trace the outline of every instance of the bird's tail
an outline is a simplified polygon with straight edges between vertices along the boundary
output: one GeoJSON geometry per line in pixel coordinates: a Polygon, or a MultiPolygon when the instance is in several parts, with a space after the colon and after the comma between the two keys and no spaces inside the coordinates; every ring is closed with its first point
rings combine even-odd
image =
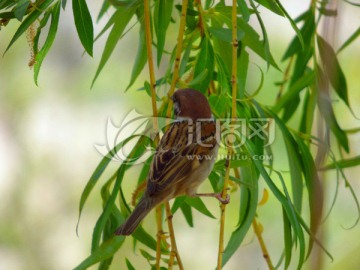
{"type": "Polygon", "coordinates": [[[137,205],[131,214],[128,218],[115,232],[116,235],[128,235],[132,234],[135,229],[137,228],[140,223],[145,217],[152,209],[155,205],[155,204],[150,202],[149,198],[142,197],[137,205]]]}

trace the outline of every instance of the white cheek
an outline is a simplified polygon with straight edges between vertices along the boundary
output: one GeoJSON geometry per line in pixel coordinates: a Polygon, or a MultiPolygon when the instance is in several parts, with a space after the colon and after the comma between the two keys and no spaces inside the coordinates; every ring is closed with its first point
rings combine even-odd
{"type": "Polygon", "coordinates": [[[178,102],[175,102],[173,106],[174,110],[174,112],[175,116],[179,115],[180,111],[179,105],[178,102]]]}

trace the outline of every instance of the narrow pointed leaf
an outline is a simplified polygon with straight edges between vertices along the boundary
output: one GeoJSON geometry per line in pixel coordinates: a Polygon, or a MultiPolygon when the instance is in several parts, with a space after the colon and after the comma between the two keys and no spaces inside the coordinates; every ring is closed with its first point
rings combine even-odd
{"type": "Polygon", "coordinates": [[[207,89],[209,85],[213,75],[214,67],[214,53],[213,48],[209,39],[205,38],[202,42],[200,52],[197,59],[194,70],[194,77],[196,77],[206,69],[208,70],[206,77],[200,82],[192,86],[193,88],[198,90],[204,93],[207,89]]]}
{"type": "Polygon", "coordinates": [[[34,70],[34,80],[36,85],[38,85],[38,77],[41,65],[43,61],[50,49],[55,39],[55,37],[57,32],[60,14],[61,7],[61,3],[62,2],[58,1],[51,11],[51,22],[49,30],[48,35],[44,44],[40,51],[36,54],[34,70]]]}
{"type": "MultiPolygon", "coordinates": [[[[241,169],[241,174],[242,178],[248,185],[241,186],[240,203],[239,214],[238,227],[233,231],[231,235],[228,243],[224,251],[223,258],[223,266],[228,262],[231,257],[240,246],[250,227],[255,216],[256,212],[258,197],[258,176],[255,170],[254,164],[251,164],[251,166],[243,167],[241,169]]],[[[252,145],[248,147],[254,147],[252,145]]]]}
{"type": "Polygon", "coordinates": [[[87,53],[91,56],[93,55],[93,49],[94,35],[93,24],[91,16],[87,5],[85,0],[73,0],[72,3],[74,20],[78,35],[81,42],[83,46],[87,53]]]}
{"type": "Polygon", "coordinates": [[[157,64],[159,67],[161,60],[164,49],[165,44],[166,34],[171,18],[174,0],[159,0],[155,2],[154,19],[154,24],[155,32],[157,39],[157,64]]]}
{"type": "Polygon", "coordinates": [[[145,33],[144,24],[142,24],[140,30],[139,37],[137,54],[136,55],[135,62],[133,66],[130,82],[126,89],[128,90],[133,84],[143,69],[147,61],[147,53],[145,37],[145,33]]]}
{"type": "Polygon", "coordinates": [[[337,53],[339,53],[348,46],[354,41],[355,41],[360,34],[360,26],[344,43],[338,50],[337,53]]]}
{"type": "Polygon", "coordinates": [[[320,55],[324,66],[324,71],[330,82],[333,87],[338,95],[345,103],[349,107],[349,103],[348,96],[346,79],[344,74],[341,68],[336,55],[332,47],[322,37],[318,35],[317,38],[317,43],[318,41],[320,55]]]}
{"type": "Polygon", "coordinates": [[[76,267],[75,266],[74,270],[85,270],[89,268],[89,267],[114,255],[116,251],[120,248],[123,243],[126,237],[122,236],[115,236],[109,240],[105,242],[95,251],[88,257],[76,267]]]}
{"type": "Polygon", "coordinates": [[[209,211],[204,203],[201,199],[201,198],[196,197],[192,198],[190,197],[186,197],[185,202],[185,203],[194,208],[203,214],[211,218],[215,218],[213,214],[209,211]]]}
{"type": "Polygon", "coordinates": [[[135,10],[134,8],[121,7],[120,6],[116,12],[115,22],[107,40],[105,46],[99,65],[93,80],[92,82],[92,86],[93,86],[97,78],[113,52],[114,49],[122,35],[125,28],[134,14],[135,10]]]}
{"type": "Polygon", "coordinates": [[[292,27],[296,33],[297,36],[300,42],[302,48],[305,48],[304,43],[304,41],[301,33],[293,19],[291,17],[286,10],[282,5],[279,0],[274,0],[277,4],[278,6],[285,16],[289,21],[292,27]]]}
{"type": "Polygon", "coordinates": [[[338,161],[335,163],[331,163],[322,168],[322,170],[327,170],[336,169],[339,167],[343,169],[348,168],[359,166],[360,166],[360,156],[358,156],[351,158],[347,159],[343,159],[338,161]]]}

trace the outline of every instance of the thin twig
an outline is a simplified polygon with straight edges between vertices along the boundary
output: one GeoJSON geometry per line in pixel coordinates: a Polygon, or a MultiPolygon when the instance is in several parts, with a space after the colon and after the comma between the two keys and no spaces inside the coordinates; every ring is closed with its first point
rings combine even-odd
{"type": "Polygon", "coordinates": [[[283,79],[280,86],[279,91],[276,98],[276,102],[280,99],[284,90],[285,83],[286,83],[289,78],[289,76],[290,68],[291,68],[294,57],[295,56],[292,56],[289,61],[284,73],[283,79]]]}
{"type": "Polygon", "coordinates": [[[204,14],[203,9],[201,4],[201,0],[195,0],[196,7],[199,13],[199,20],[198,25],[200,29],[200,32],[201,36],[204,36],[204,14]]]}
{"type": "MultiPolygon", "coordinates": [[[[179,76],[179,69],[181,53],[182,52],[183,36],[185,29],[187,8],[188,4],[188,0],[183,0],[182,5],[180,24],[178,33],[177,42],[176,53],[172,79],[171,86],[168,93],[168,106],[166,114],[167,118],[171,118],[172,104],[172,100],[169,98],[173,95],[179,76]]],[[[172,218],[168,218],[167,221],[168,225],[171,244],[171,251],[169,261],[169,269],[171,269],[174,258],[176,256],[180,269],[184,269],[183,268],[179,253],[177,249],[176,241],[172,222],[172,218]]],[[[165,202],[165,206],[168,216],[171,216],[171,212],[169,202],[165,202]]]]}
{"type": "Polygon", "coordinates": [[[155,88],[156,84],[154,68],[152,53],[152,38],[151,34],[150,15],[149,0],[144,0],[144,8],[145,30],[146,41],[147,53],[148,63],[150,79],[150,84],[151,96],[152,104],[154,127],[154,133],[157,134],[158,132],[158,128],[157,115],[158,117],[156,102],[156,95],[155,88]]]}
{"type": "MultiPolygon", "coordinates": [[[[236,108],[237,86],[237,51],[238,47],[237,32],[237,1],[233,0],[232,3],[232,73],[231,77],[232,91],[232,111],[231,115],[232,119],[236,119],[236,108]]],[[[222,263],[224,248],[224,239],[225,217],[225,213],[226,205],[222,203],[220,207],[221,211],[220,227],[219,240],[219,245],[218,256],[217,269],[220,270],[222,269],[222,263]]],[[[229,183],[230,169],[230,160],[233,153],[232,141],[229,141],[227,157],[225,164],[225,173],[224,186],[222,192],[222,197],[225,199],[227,195],[229,183]]],[[[230,130],[230,134],[234,133],[234,127],[235,126],[231,125],[230,130]]]]}
{"type": "Polygon", "coordinates": [[[273,270],[274,268],[265,243],[262,236],[262,232],[261,225],[257,223],[256,218],[253,219],[252,225],[256,236],[259,242],[263,255],[264,259],[265,259],[268,266],[270,270],[273,270]]]}
{"type": "MultiPolygon", "coordinates": [[[[180,270],[184,270],[183,265],[177,249],[177,243],[176,245],[175,237],[170,237],[171,243],[171,250],[170,257],[168,265],[168,270],[172,270],[172,268],[174,264],[174,259],[176,256],[179,267],[180,270]]],[[[172,221],[173,216],[171,210],[169,203],[166,203],[165,206],[168,224],[169,228],[169,232],[170,236],[174,236],[175,235],[174,232],[172,221]]]]}
{"type": "MultiPolygon", "coordinates": [[[[154,68],[152,53],[152,43],[151,28],[150,15],[149,0],[144,0],[144,16],[146,44],[147,50],[148,63],[150,79],[150,85],[152,105],[153,115],[153,122],[155,138],[155,145],[159,144],[158,143],[158,124],[157,115],[158,117],[156,102],[156,95],[155,88],[156,84],[154,68]]],[[[156,259],[156,269],[158,270],[160,269],[161,251],[161,243],[163,234],[161,214],[161,206],[156,207],[157,232],[157,236],[156,259]]]]}
{"type": "Polygon", "coordinates": [[[170,98],[173,94],[175,90],[176,84],[179,78],[179,71],[180,61],[182,49],[184,30],[185,32],[186,19],[188,0],[183,0],[182,2],[182,6],[180,24],[178,33],[177,42],[176,53],[172,79],[171,86],[168,93],[169,101],[169,105],[167,109],[167,113],[166,114],[168,118],[171,116],[172,106],[172,102],[170,98]]]}
{"type": "Polygon", "coordinates": [[[156,256],[156,270],[158,270],[160,269],[161,251],[161,242],[163,238],[164,234],[162,224],[162,213],[161,205],[160,205],[156,207],[156,214],[157,232],[157,237],[156,256]]]}

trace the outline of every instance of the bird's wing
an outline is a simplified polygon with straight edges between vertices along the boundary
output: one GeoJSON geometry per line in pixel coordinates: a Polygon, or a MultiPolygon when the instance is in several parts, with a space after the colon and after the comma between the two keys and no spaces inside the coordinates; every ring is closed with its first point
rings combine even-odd
{"type": "MultiPolygon", "coordinates": [[[[160,143],[151,165],[147,185],[147,191],[150,196],[157,194],[176,182],[181,181],[185,178],[188,177],[191,171],[200,165],[203,160],[202,157],[210,152],[212,149],[196,142],[196,139],[192,138],[188,131],[188,125],[187,121],[173,123],[161,139],[160,143]]],[[[212,141],[213,145],[215,146],[216,142],[212,141]]],[[[211,131],[212,136],[215,132],[211,131]]]]}

